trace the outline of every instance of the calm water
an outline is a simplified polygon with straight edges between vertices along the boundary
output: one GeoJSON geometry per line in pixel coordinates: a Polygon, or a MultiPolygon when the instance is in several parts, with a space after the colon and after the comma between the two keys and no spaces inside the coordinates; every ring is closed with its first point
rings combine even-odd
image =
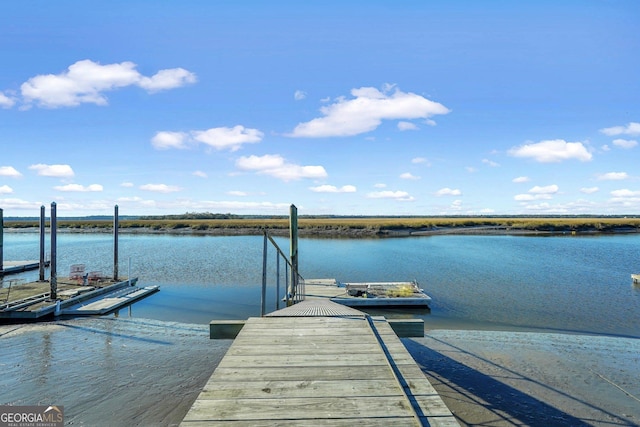
{"type": "MultiPolygon", "coordinates": [[[[353,240],[339,239],[300,239],[300,270],[305,278],[335,278],[341,281],[417,281],[433,299],[430,313],[397,311],[383,313],[389,316],[421,316],[429,328],[532,330],[605,334],[640,337],[640,288],[631,284],[630,273],[640,272],[640,234],[592,237],[453,236],[436,236],[390,239],[353,240]]],[[[120,235],[120,274],[126,276],[130,264],[131,275],[139,277],[141,285],[160,284],[162,291],[137,303],[124,315],[161,320],[208,324],[211,319],[241,319],[260,314],[260,288],[262,269],[262,236],[217,237],[209,236],[120,235]]],[[[112,236],[108,234],[58,234],[58,271],[60,276],[67,275],[71,264],[85,263],[87,270],[98,270],[110,275],[113,271],[112,236]]],[[[38,234],[4,233],[4,260],[36,259],[38,255],[38,234]]],[[[275,276],[271,274],[267,308],[275,309],[275,276]]],[[[272,273],[275,268],[275,252],[269,251],[269,266],[272,273]]],[[[276,239],[283,250],[288,253],[288,240],[276,239]]],[[[37,279],[36,272],[23,276],[27,279],[37,279]]]]}

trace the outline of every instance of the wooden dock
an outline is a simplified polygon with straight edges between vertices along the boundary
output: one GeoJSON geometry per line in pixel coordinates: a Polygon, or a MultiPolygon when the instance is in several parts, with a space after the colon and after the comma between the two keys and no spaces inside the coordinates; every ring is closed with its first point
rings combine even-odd
{"type": "Polygon", "coordinates": [[[201,393],[182,422],[181,427],[220,425],[229,426],[421,426],[458,426],[457,421],[383,317],[371,317],[357,310],[325,300],[305,301],[263,317],[248,319],[201,393]]]}
{"type": "MultiPolygon", "coordinates": [[[[40,265],[40,262],[36,260],[26,260],[24,261],[3,261],[2,266],[0,269],[0,276],[15,274],[22,272],[38,269],[40,265]]],[[[45,266],[49,266],[49,261],[45,262],[45,266]]]]}
{"type": "Polygon", "coordinates": [[[137,278],[117,280],[106,278],[85,283],[81,280],[76,280],[68,278],[59,278],[57,286],[57,301],[50,300],[50,281],[44,281],[21,283],[0,288],[0,319],[38,319],[55,315],[81,315],[104,314],[148,295],[157,291],[159,287],[150,287],[140,288],[135,286],[137,278]]]}

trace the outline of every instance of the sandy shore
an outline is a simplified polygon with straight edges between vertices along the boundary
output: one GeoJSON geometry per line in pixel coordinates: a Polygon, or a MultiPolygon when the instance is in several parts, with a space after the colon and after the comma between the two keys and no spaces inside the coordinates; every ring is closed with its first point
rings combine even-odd
{"type": "MultiPolygon", "coordinates": [[[[208,339],[208,325],[194,325],[119,317],[68,320],[42,324],[0,326],[0,404],[28,405],[35,404],[64,405],[66,424],[82,426],[173,426],[180,422],[230,345],[230,341],[213,341],[208,339]]],[[[418,339],[403,339],[405,345],[463,425],[503,426],[604,425],[628,426],[640,424],[640,340],[621,338],[510,332],[464,331],[435,330],[418,339]]]]}

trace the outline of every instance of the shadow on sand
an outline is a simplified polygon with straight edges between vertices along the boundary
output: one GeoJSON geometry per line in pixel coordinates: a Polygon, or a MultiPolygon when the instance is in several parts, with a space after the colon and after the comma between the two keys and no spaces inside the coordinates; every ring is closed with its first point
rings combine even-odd
{"type": "Polygon", "coordinates": [[[538,427],[561,426],[589,426],[598,425],[621,426],[631,426],[638,425],[632,422],[593,404],[579,399],[561,390],[548,385],[514,370],[472,353],[445,341],[428,337],[446,348],[447,353],[456,352],[471,358],[476,362],[490,367],[492,372],[499,372],[499,375],[491,376],[453,359],[442,352],[437,351],[411,339],[402,339],[404,345],[462,425],[487,426],[529,426],[538,427]],[[587,413],[599,415],[597,420],[590,417],[579,418],[545,402],[541,398],[555,402],[555,397],[560,397],[559,407],[570,406],[573,412],[577,406],[585,408],[587,413]],[[526,384],[527,392],[515,388],[496,378],[520,382],[526,384]],[[538,397],[528,392],[529,388],[537,390],[538,397]]]}

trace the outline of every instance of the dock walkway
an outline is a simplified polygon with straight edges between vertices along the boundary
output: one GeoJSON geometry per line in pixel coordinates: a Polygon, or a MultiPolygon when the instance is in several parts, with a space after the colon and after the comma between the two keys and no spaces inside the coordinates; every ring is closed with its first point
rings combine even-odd
{"type": "Polygon", "coordinates": [[[369,316],[360,311],[325,300],[313,300],[302,302],[264,317],[248,319],[201,393],[182,422],[181,427],[212,425],[239,426],[390,426],[459,426],[456,420],[384,318],[369,316]]]}

